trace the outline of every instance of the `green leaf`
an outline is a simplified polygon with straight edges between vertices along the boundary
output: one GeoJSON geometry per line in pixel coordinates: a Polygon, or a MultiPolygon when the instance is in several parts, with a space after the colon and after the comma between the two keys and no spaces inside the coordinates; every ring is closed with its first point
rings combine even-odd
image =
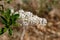
{"type": "Polygon", "coordinates": [[[13,16],[13,20],[16,21],[18,19],[19,15],[20,14],[16,14],[14,15],[13,16]]]}
{"type": "Polygon", "coordinates": [[[12,19],[10,17],[9,21],[9,25],[12,25],[12,19]]]}
{"type": "Polygon", "coordinates": [[[8,9],[7,8],[6,13],[10,15],[11,11],[12,10],[8,9]]]}
{"type": "Polygon", "coordinates": [[[8,30],[6,29],[8,28],[0,28],[0,35],[1,35],[8,30]]]}
{"type": "Polygon", "coordinates": [[[0,28],[0,34],[1,36],[4,32],[4,28],[0,28]]]}
{"type": "Polygon", "coordinates": [[[10,19],[12,21],[9,21],[13,24],[15,24],[17,19],[18,19],[19,15],[20,14],[15,14],[13,15],[12,15],[10,19]]]}
{"type": "Polygon", "coordinates": [[[5,16],[8,20],[10,17],[11,10],[9,9],[8,8],[5,12],[5,16]]]}
{"type": "Polygon", "coordinates": [[[0,16],[2,20],[2,23],[6,25],[7,25],[7,20],[2,16],[0,16]]]}
{"type": "Polygon", "coordinates": [[[10,27],[9,29],[8,32],[9,30],[9,35],[12,35],[12,29],[10,27]]]}
{"type": "Polygon", "coordinates": [[[0,10],[0,13],[3,14],[4,12],[4,10],[0,10]]]}
{"type": "Polygon", "coordinates": [[[6,26],[4,29],[4,32],[8,31],[7,30],[6,26]]]}
{"type": "Polygon", "coordinates": [[[0,27],[0,35],[2,35],[2,29],[0,27]]]}

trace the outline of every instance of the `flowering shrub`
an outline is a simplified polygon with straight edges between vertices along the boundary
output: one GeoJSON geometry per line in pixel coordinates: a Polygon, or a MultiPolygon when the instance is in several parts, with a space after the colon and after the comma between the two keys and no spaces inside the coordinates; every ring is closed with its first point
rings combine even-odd
{"type": "Polygon", "coordinates": [[[36,15],[33,15],[33,13],[24,11],[25,10],[20,10],[17,12],[15,12],[16,14],[19,13],[20,17],[19,15],[20,20],[17,20],[18,23],[22,24],[23,28],[23,31],[21,36],[21,40],[23,40],[23,38],[25,34],[25,33],[29,26],[33,26],[39,24],[43,26],[46,26],[47,22],[48,21],[44,18],[41,18],[36,15]]]}
{"type": "MultiPolygon", "coordinates": [[[[24,11],[25,10],[19,10],[20,17],[19,15],[20,19],[19,22],[22,23],[23,26],[33,25],[40,24],[45,26],[47,24],[47,20],[45,18],[41,18],[36,15],[33,15],[33,13],[24,11]]],[[[18,13],[17,11],[16,13],[18,13]]]]}
{"type": "Polygon", "coordinates": [[[23,25],[21,26],[26,26],[24,27],[31,25],[32,26],[37,24],[44,25],[44,27],[47,23],[47,20],[45,18],[41,18],[36,15],[33,15],[33,13],[24,11],[25,10],[19,10],[18,12],[14,12],[14,10],[12,8],[11,10],[9,9],[7,10],[1,13],[3,14],[0,16],[2,20],[2,23],[6,26],[4,28],[0,28],[0,35],[7,31],[8,29],[9,34],[12,35],[12,30],[11,25],[17,24],[16,23],[16,21],[21,24],[23,25]],[[19,19],[19,20],[16,19],[20,18],[19,19]],[[19,14],[18,15],[18,13],[19,13],[19,14]]]}

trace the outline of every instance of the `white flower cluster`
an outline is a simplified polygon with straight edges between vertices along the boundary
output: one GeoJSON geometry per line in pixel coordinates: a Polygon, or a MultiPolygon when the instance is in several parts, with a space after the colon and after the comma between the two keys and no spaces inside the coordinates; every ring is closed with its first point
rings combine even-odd
{"type": "MultiPolygon", "coordinates": [[[[33,15],[33,13],[24,11],[25,10],[20,10],[17,12],[15,12],[15,14],[19,13],[20,17],[19,15],[20,20],[17,22],[19,22],[24,26],[34,25],[38,24],[46,26],[45,25],[47,24],[47,20],[45,18],[41,18],[36,15],[33,15]]],[[[13,10],[12,11],[13,13],[13,10]]]]}

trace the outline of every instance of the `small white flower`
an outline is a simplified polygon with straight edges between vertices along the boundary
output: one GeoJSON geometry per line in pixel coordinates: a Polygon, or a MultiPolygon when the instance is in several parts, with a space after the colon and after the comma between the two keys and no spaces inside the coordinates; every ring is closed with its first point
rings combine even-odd
{"type": "Polygon", "coordinates": [[[29,20],[31,24],[36,24],[37,23],[37,19],[34,17],[30,17],[29,20]]]}
{"type": "Polygon", "coordinates": [[[11,14],[10,14],[11,16],[14,12],[14,9],[11,8],[10,11],[11,9],[11,14]]]}
{"type": "Polygon", "coordinates": [[[11,13],[14,13],[14,9],[11,9],[11,13]]]}
{"type": "Polygon", "coordinates": [[[19,10],[19,13],[24,13],[24,10],[20,9],[22,10],[19,10]]]}
{"type": "MultiPolygon", "coordinates": [[[[25,15],[21,12],[15,12],[15,14],[19,14],[19,18],[25,18],[25,15]]],[[[20,11],[21,11],[21,10],[20,9],[20,11]]]]}
{"type": "Polygon", "coordinates": [[[14,13],[17,14],[19,13],[20,16],[18,17],[22,19],[19,19],[23,22],[22,23],[23,26],[34,25],[39,24],[45,26],[47,24],[47,20],[45,18],[41,18],[36,15],[32,15],[34,14],[30,12],[24,12],[24,10],[19,10],[19,12],[16,12],[14,13]]]}
{"type": "Polygon", "coordinates": [[[24,12],[24,14],[26,17],[27,18],[32,17],[33,14],[30,12],[24,12]]]}
{"type": "Polygon", "coordinates": [[[20,15],[19,18],[25,18],[25,15],[21,13],[18,14],[20,15]]]}
{"type": "Polygon", "coordinates": [[[46,26],[47,22],[48,21],[44,18],[40,18],[40,25],[46,26]]]}
{"type": "Polygon", "coordinates": [[[23,26],[28,26],[30,24],[28,22],[24,21],[23,22],[23,26]]]}
{"type": "Polygon", "coordinates": [[[15,14],[18,14],[20,12],[15,12],[15,14]]]}
{"type": "Polygon", "coordinates": [[[39,17],[36,15],[34,15],[33,18],[35,21],[37,25],[39,22],[39,17]]]}
{"type": "Polygon", "coordinates": [[[20,16],[18,17],[21,18],[25,18],[24,11],[25,10],[20,9],[22,10],[18,10],[20,11],[18,12],[20,16]]]}
{"type": "Polygon", "coordinates": [[[47,23],[47,21],[44,17],[43,19],[43,24],[46,25],[47,23]]]}

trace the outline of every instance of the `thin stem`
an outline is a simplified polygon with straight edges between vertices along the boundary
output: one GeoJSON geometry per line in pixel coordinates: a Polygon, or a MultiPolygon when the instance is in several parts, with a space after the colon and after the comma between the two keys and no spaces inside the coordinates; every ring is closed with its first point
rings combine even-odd
{"type": "Polygon", "coordinates": [[[21,40],[23,40],[26,30],[25,27],[23,27],[23,31],[21,36],[21,40]]]}

